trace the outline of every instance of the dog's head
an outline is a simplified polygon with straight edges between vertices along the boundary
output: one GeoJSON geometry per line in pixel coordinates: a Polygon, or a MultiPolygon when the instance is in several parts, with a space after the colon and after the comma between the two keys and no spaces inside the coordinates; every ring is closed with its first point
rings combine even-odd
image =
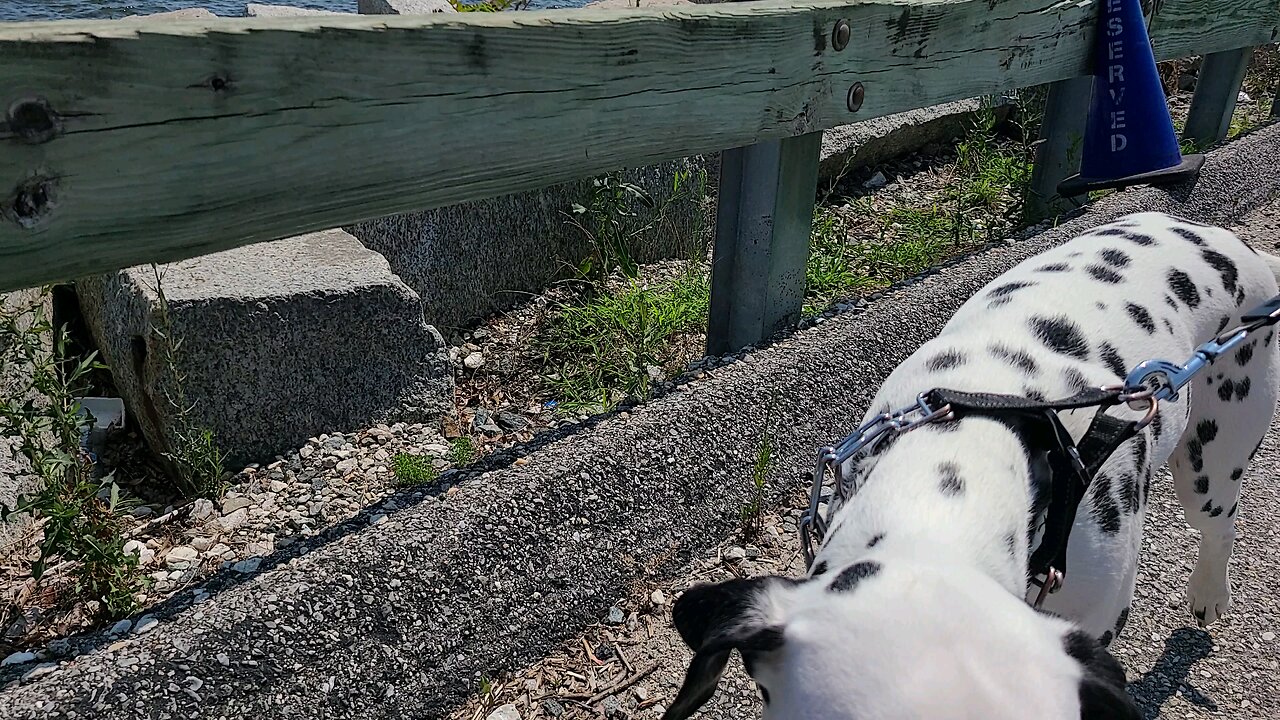
{"type": "Polygon", "coordinates": [[[685,593],[674,606],[674,622],[694,654],[684,684],[663,720],[686,719],[712,697],[734,649],[739,652],[762,697],[765,719],[882,720],[1008,720],[1031,717],[1059,720],[1136,720],[1141,716],[1125,691],[1125,675],[1118,662],[1098,643],[1064,620],[1036,611],[980,573],[885,558],[864,560],[807,580],[763,577],[696,586],[685,593]]]}

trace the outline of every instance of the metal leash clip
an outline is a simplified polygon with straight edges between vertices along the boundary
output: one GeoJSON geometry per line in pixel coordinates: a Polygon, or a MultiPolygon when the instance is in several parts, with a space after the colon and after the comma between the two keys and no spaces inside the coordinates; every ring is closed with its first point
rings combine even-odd
{"type": "Polygon", "coordinates": [[[890,434],[902,434],[921,425],[952,418],[951,406],[931,407],[926,399],[927,393],[920,393],[915,404],[892,412],[881,413],[870,419],[836,445],[819,449],[813,474],[808,507],[801,516],[798,525],[802,549],[808,566],[812,564],[816,553],[815,548],[821,545],[828,529],[828,521],[832,509],[847,500],[854,490],[851,478],[845,478],[842,469],[845,462],[859,453],[874,447],[890,434]],[[823,492],[829,472],[834,487],[828,494],[823,492]],[[821,506],[825,503],[828,507],[827,517],[823,517],[821,506]]]}

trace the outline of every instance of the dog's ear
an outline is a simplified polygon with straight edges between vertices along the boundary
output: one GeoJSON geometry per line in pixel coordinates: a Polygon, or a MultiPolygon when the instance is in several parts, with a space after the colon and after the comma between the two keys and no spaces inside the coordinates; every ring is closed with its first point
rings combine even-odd
{"type": "Polygon", "coordinates": [[[1100,641],[1076,630],[1065,637],[1066,651],[1081,664],[1084,674],[1080,682],[1079,695],[1081,707],[1080,720],[1140,720],[1141,715],[1134,702],[1126,691],[1126,678],[1122,666],[1102,645],[1100,641]]]}
{"type": "Polygon", "coordinates": [[[717,584],[698,585],[685,592],[673,607],[673,620],[683,640],[695,653],[686,674],[685,680],[675,700],[663,716],[663,720],[683,720],[689,717],[713,696],[733,650],[744,652],[761,652],[778,649],[783,642],[783,628],[772,619],[770,592],[794,584],[794,580],[778,577],[764,577],[733,580],[717,584]]]}

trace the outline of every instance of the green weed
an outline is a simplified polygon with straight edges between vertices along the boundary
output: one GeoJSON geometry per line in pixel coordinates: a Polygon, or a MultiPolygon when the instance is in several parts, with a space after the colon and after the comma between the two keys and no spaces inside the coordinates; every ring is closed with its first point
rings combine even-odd
{"type": "Polygon", "coordinates": [[[999,233],[1024,222],[1021,214],[1029,191],[1033,152],[1026,139],[1033,134],[1034,119],[1024,121],[1020,131],[1022,141],[1006,139],[997,134],[994,114],[983,112],[968,135],[958,145],[953,179],[942,194],[920,203],[902,202],[887,209],[878,209],[869,197],[853,199],[842,213],[822,204],[815,208],[810,256],[806,268],[806,314],[820,312],[838,296],[886,286],[990,240],[999,233]],[[878,228],[876,237],[851,237],[849,218],[859,218],[878,228]]]}
{"type": "Polygon", "coordinates": [[[218,446],[211,430],[196,423],[192,415],[195,405],[185,395],[186,377],[182,372],[183,339],[174,332],[168,300],[163,288],[163,275],[158,265],[152,264],[158,301],[157,321],[150,330],[156,341],[153,345],[160,354],[161,361],[169,374],[169,382],[165,384],[162,393],[170,406],[172,422],[172,437],[165,440],[161,453],[166,469],[182,493],[189,497],[219,498],[225,489],[224,454],[218,446]]]}
{"type": "Polygon", "coordinates": [[[740,520],[744,538],[749,539],[756,537],[762,529],[762,518],[768,477],[774,461],[774,446],[771,432],[773,411],[776,407],[776,396],[766,416],[765,425],[758,442],[756,456],[752,470],[752,486],[747,500],[740,509],[740,520]]]}
{"type": "Polygon", "coordinates": [[[450,441],[449,457],[453,464],[460,466],[467,465],[473,462],[476,456],[474,444],[470,437],[462,437],[455,438],[450,441]]]}
{"type": "Polygon", "coordinates": [[[397,485],[402,487],[419,485],[432,482],[439,478],[439,473],[431,463],[430,459],[422,456],[406,453],[397,453],[393,458],[393,472],[395,476],[397,485]]]}
{"type": "Polygon", "coordinates": [[[689,270],[675,279],[655,287],[645,287],[634,280],[621,292],[597,294],[580,304],[568,304],[558,310],[540,340],[547,366],[554,369],[547,378],[564,411],[596,406],[608,411],[625,398],[648,399],[654,378],[650,368],[658,367],[664,373],[670,369],[672,351],[670,342],[682,334],[701,332],[706,326],[709,304],[709,281],[707,275],[692,264],[689,270]]]}
{"type": "Polygon", "coordinates": [[[11,379],[4,398],[0,399],[0,434],[17,439],[15,449],[41,481],[41,490],[21,498],[14,508],[0,507],[0,520],[12,513],[30,513],[41,525],[42,537],[37,558],[32,562],[32,577],[39,582],[54,557],[70,562],[76,595],[99,602],[104,615],[115,618],[133,610],[133,594],[144,585],[136,566],[136,556],[123,552],[119,489],[110,478],[95,479],[93,460],[80,447],[81,429],[85,421],[80,400],[88,394],[90,373],[104,368],[93,353],[77,359],[68,351],[72,341],[66,327],[54,328],[41,300],[20,308],[0,304],[0,375],[11,379]],[[52,349],[46,346],[46,337],[53,337],[52,349]]]}

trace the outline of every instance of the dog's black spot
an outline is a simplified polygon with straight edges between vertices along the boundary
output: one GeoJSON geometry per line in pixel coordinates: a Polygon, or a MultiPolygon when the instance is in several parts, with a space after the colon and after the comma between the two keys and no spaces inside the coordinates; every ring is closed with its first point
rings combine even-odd
{"type": "Polygon", "coordinates": [[[1211,517],[1216,517],[1222,514],[1223,510],[1222,506],[1214,506],[1211,500],[1207,500],[1205,504],[1201,508],[1201,512],[1206,513],[1211,517]]]}
{"type": "Polygon", "coordinates": [[[1138,482],[1136,476],[1130,473],[1122,473],[1117,480],[1119,490],[1120,500],[1123,505],[1125,512],[1129,515],[1136,515],[1140,507],[1138,482]]]}
{"type": "Polygon", "coordinates": [[[1236,401],[1243,401],[1249,394],[1251,387],[1251,377],[1245,377],[1236,383],[1236,401]]]}
{"type": "Polygon", "coordinates": [[[1220,320],[1219,324],[1216,331],[1215,330],[1215,335],[1220,334],[1227,325],[1231,320],[1231,315],[1224,315],[1220,320]]]}
{"type": "Polygon", "coordinates": [[[1125,378],[1128,373],[1126,366],[1123,359],[1115,348],[1111,344],[1104,342],[1099,346],[1099,353],[1101,358],[1110,370],[1120,378],[1125,378]]]}
{"type": "Polygon", "coordinates": [[[964,483],[959,474],[959,469],[954,463],[948,462],[939,463],[938,470],[940,477],[940,489],[945,495],[952,496],[958,495],[964,491],[964,483]]]}
{"type": "Polygon", "coordinates": [[[1004,298],[1021,289],[1035,285],[1037,283],[1024,281],[1014,282],[1001,285],[988,292],[988,297],[993,298],[1004,298]]]}
{"type": "Polygon", "coordinates": [[[1162,413],[1158,412],[1153,417],[1151,425],[1153,436],[1153,440],[1158,443],[1163,433],[1163,426],[1162,413]]]}
{"type": "Polygon", "coordinates": [[[1211,249],[1206,248],[1201,251],[1202,256],[1208,264],[1218,271],[1224,288],[1229,292],[1236,292],[1238,279],[1238,269],[1232,261],[1224,255],[1211,249]]]}
{"type": "Polygon", "coordinates": [[[1172,292],[1185,304],[1191,308],[1197,307],[1201,301],[1199,292],[1195,284],[1186,273],[1176,269],[1171,269],[1167,275],[1167,281],[1172,292]]]}
{"type": "Polygon", "coordinates": [[[1206,617],[1207,608],[1203,609],[1193,611],[1193,615],[1200,621],[1203,623],[1206,617]]]}
{"type": "Polygon", "coordinates": [[[950,433],[959,429],[960,425],[956,422],[942,420],[930,423],[929,427],[932,431],[942,433],[950,433]]]}
{"type": "Polygon", "coordinates": [[[1100,252],[1101,259],[1108,264],[1121,269],[1127,267],[1131,262],[1130,257],[1125,253],[1117,249],[1106,249],[1100,252]]]}
{"type": "Polygon", "coordinates": [[[1142,436],[1139,436],[1134,439],[1133,446],[1133,458],[1135,471],[1139,473],[1143,472],[1146,464],[1148,449],[1146,438],[1142,436]]]}
{"type": "Polygon", "coordinates": [[[1230,479],[1233,481],[1239,481],[1242,476],[1244,471],[1243,468],[1235,468],[1230,475],[1230,479]]]}
{"type": "Polygon", "coordinates": [[[1207,494],[1209,490],[1209,478],[1204,475],[1199,475],[1194,482],[1194,491],[1199,494],[1207,494]]]}
{"type": "Polygon", "coordinates": [[[962,353],[954,350],[947,350],[931,358],[926,364],[926,369],[933,372],[956,368],[965,364],[967,360],[966,356],[962,353]]]}
{"type": "Polygon", "coordinates": [[[1121,283],[1124,279],[1122,275],[1104,266],[1095,264],[1092,264],[1086,267],[1086,271],[1095,279],[1110,284],[1116,284],[1121,283]]]}
{"type": "Polygon", "coordinates": [[[1112,227],[1094,231],[1090,234],[1097,236],[1110,237],[1121,237],[1140,246],[1153,246],[1157,244],[1155,240],[1149,236],[1140,233],[1136,233],[1119,227],[1112,227]]]}
{"type": "Polygon", "coordinates": [[[1149,334],[1153,334],[1156,328],[1150,312],[1144,307],[1134,303],[1130,302],[1126,304],[1126,310],[1131,319],[1149,334]]]}
{"type": "Polygon", "coordinates": [[[1031,399],[1039,402],[1043,402],[1047,401],[1047,396],[1042,391],[1025,386],[1023,388],[1023,395],[1031,399]]]}
{"type": "Polygon", "coordinates": [[[1197,233],[1186,228],[1174,227],[1169,229],[1174,233],[1194,244],[1202,247],[1206,244],[1202,237],[1197,233]]]}
{"type": "Polygon", "coordinates": [[[1204,419],[1199,422],[1196,427],[1196,431],[1197,437],[1202,444],[1207,444],[1213,441],[1217,436],[1219,429],[1215,420],[1211,419],[1204,419]]]}
{"type": "Polygon", "coordinates": [[[1099,639],[1099,643],[1104,647],[1109,646],[1113,639],[1113,632],[1109,630],[1103,633],[1099,639]]]}
{"type": "Polygon", "coordinates": [[[1126,626],[1131,612],[1130,606],[1126,606],[1119,614],[1115,622],[1114,627],[1115,636],[1118,637],[1126,626]]]}
{"type": "Polygon", "coordinates": [[[1197,438],[1193,438],[1187,441],[1187,447],[1188,457],[1192,467],[1193,471],[1198,473],[1203,470],[1203,452],[1202,443],[1197,438]]]}
{"type": "Polygon", "coordinates": [[[1260,438],[1259,440],[1249,455],[1249,460],[1252,461],[1254,457],[1260,449],[1262,443],[1264,438],[1260,438]]]}
{"type": "Polygon", "coordinates": [[[1269,345],[1273,338],[1273,331],[1268,331],[1267,335],[1263,339],[1263,345],[1269,345]]]}
{"type": "Polygon", "coordinates": [[[1238,288],[1235,294],[1235,300],[1237,307],[1242,306],[1245,300],[1245,294],[1243,288],[1238,288]]]}
{"type": "Polygon", "coordinates": [[[1056,352],[1083,360],[1088,358],[1089,352],[1083,331],[1076,325],[1064,317],[1048,318],[1037,316],[1030,319],[1031,328],[1037,336],[1047,347],[1056,352]]]}
{"type": "Polygon", "coordinates": [[[1222,380],[1217,392],[1219,399],[1223,401],[1229,401],[1235,390],[1234,382],[1229,378],[1227,378],[1222,380]]]}
{"type": "Polygon", "coordinates": [[[1011,556],[1016,556],[1017,544],[1017,532],[1009,532],[1004,538],[1005,545],[1008,552],[1011,556]]]}
{"type": "Polygon", "coordinates": [[[1105,303],[1099,302],[1095,302],[1095,307],[1099,310],[1104,312],[1107,311],[1108,307],[1105,303]]]}
{"type": "Polygon", "coordinates": [[[811,577],[818,577],[826,573],[829,569],[828,561],[822,560],[815,564],[811,572],[811,577]]]}
{"type": "Polygon", "coordinates": [[[1213,289],[1209,286],[1205,286],[1203,289],[1206,297],[1213,297],[1213,289]]]}
{"type": "Polygon", "coordinates": [[[1165,303],[1171,308],[1176,310],[1178,307],[1177,302],[1171,295],[1165,294],[1163,297],[1165,303]]]}
{"type": "Polygon", "coordinates": [[[1167,318],[1162,320],[1168,333],[1172,335],[1176,333],[1174,327],[1167,318]]]}
{"type": "Polygon", "coordinates": [[[1213,382],[1213,378],[1211,377],[1207,377],[1206,380],[1206,386],[1212,386],[1213,382]]]}
{"type": "Polygon", "coordinates": [[[1228,517],[1234,517],[1237,511],[1238,507],[1238,503],[1234,503],[1228,512],[1228,517]]]}
{"type": "Polygon", "coordinates": [[[1240,347],[1235,356],[1235,360],[1238,365],[1243,367],[1251,361],[1254,353],[1254,342],[1249,342],[1240,347]]]}
{"type": "Polygon", "coordinates": [[[1070,270],[1070,265],[1066,263],[1052,263],[1050,264],[1044,265],[1036,269],[1037,272],[1052,273],[1065,272],[1070,270]]]}
{"type": "Polygon", "coordinates": [[[872,577],[880,572],[882,568],[881,563],[870,560],[864,560],[848,567],[841,571],[827,588],[831,591],[836,592],[850,592],[862,581],[872,577]]]}
{"type": "Polygon", "coordinates": [[[869,549],[874,547],[885,538],[885,533],[878,533],[869,540],[866,546],[869,549]]]}
{"type": "Polygon", "coordinates": [[[1115,502],[1109,494],[1100,494],[1095,499],[1095,503],[1093,509],[1094,515],[1103,533],[1114,535],[1120,531],[1120,514],[1115,502]]]}
{"type": "Polygon", "coordinates": [[[1030,354],[1024,351],[1011,349],[1002,345],[991,345],[988,349],[991,354],[997,358],[1009,363],[1015,366],[1030,375],[1036,375],[1039,371],[1039,366],[1030,354]]]}
{"type": "Polygon", "coordinates": [[[1216,517],[1222,514],[1223,510],[1223,506],[1217,506],[1208,512],[1210,517],[1216,517]]]}
{"type": "Polygon", "coordinates": [[[1063,371],[1063,378],[1068,387],[1077,392],[1084,392],[1092,387],[1080,370],[1070,367],[1063,371]]]}

